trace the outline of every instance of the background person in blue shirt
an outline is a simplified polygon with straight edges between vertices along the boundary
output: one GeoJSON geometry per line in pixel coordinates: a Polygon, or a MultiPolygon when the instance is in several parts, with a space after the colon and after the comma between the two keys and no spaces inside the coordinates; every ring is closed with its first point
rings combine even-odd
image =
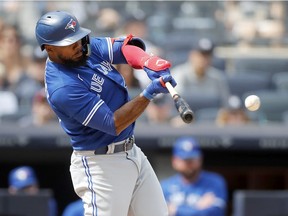
{"type": "Polygon", "coordinates": [[[72,202],[66,206],[63,212],[62,216],[84,216],[84,212],[83,203],[81,199],[79,199],[77,200],[72,202]]]}
{"type": "Polygon", "coordinates": [[[175,175],[166,179],[162,180],[161,184],[168,207],[170,216],[220,216],[224,216],[226,212],[227,192],[226,180],[218,174],[202,170],[203,157],[202,152],[196,140],[191,137],[182,137],[177,139],[173,148],[172,165],[173,169],[178,173],[175,175]]]}
{"type": "Polygon", "coordinates": [[[10,194],[16,194],[19,192],[23,192],[29,194],[37,194],[39,190],[39,186],[37,177],[33,168],[29,166],[19,166],[10,171],[8,179],[9,183],[9,185],[8,190],[10,194]]]}
{"type": "MultiPolygon", "coordinates": [[[[19,166],[9,171],[8,182],[9,186],[8,187],[8,191],[11,195],[20,194],[36,195],[40,192],[40,187],[38,179],[34,169],[32,167],[28,166],[19,166]]],[[[55,199],[53,198],[52,197],[49,201],[49,216],[57,216],[58,207],[55,199]]]]}

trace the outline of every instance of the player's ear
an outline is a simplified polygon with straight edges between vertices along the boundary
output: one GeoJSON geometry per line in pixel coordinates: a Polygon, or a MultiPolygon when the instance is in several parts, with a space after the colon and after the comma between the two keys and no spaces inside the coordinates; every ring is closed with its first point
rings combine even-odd
{"type": "Polygon", "coordinates": [[[44,45],[44,49],[46,50],[48,54],[52,52],[53,50],[51,46],[49,45],[44,45]]]}

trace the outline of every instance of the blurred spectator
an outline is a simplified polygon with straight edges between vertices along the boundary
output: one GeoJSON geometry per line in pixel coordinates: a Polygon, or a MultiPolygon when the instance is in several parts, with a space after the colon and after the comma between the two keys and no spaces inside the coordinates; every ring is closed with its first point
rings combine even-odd
{"type": "MultiPolygon", "coordinates": [[[[33,168],[29,166],[19,166],[10,171],[8,179],[9,183],[8,190],[8,192],[13,195],[20,193],[23,193],[31,195],[37,195],[40,189],[38,179],[35,172],[33,168]]],[[[50,216],[57,216],[57,204],[55,199],[51,199],[49,205],[50,210],[49,215],[50,216]]]]}
{"type": "Polygon", "coordinates": [[[251,120],[246,111],[246,109],[243,105],[241,99],[237,96],[234,95],[229,98],[229,102],[227,107],[222,107],[224,108],[219,109],[216,119],[216,124],[221,126],[228,125],[239,125],[246,124],[251,122],[251,120]]]}
{"type": "Polygon", "coordinates": [[[0,33],[4,27],[4,25],[5,23],[3,18],[1,16],[0,19],[0,33]]]}
{"type": "Polygon", "coordinates": [[[223,4],[223,11],[219,10],[217,12],[217,17],[220,18],[225,25],[228,33],[230,32],[238,46],[269,45],[274,45],[283,42],[283,38],[285,33],[285,6],[286,2],[276,1],[259,2],[255,1],[224,1],[223,4]]]}
{"type": "Polygon", "coordinates": [[[125,81],[126,85],[128,89],[129,95],[132,99],[133,98],[141,93],[142,89],[141,88],[140,83],[138,79],[135,75],[135,71],[130,65],[126,64],[118,64],[114,66],[116,67],[116,69],[121,73],[125,81]]]}
{"type": "Polygon", "coordinates": [[[226,215],[227,193],[227,188],[225,179],[219,174],[203,170],[202,168],[203,160],[203,155],[197,140],[191,137],[181,137],[176,140],[173,149],[172,162],[172,166],[177,173],[177,174],[161,181],[161,183],[165,198],[167,202],[169,211],[169,216],[198,216],[202,215],[209,216],[222,216],[226,215]]]}
{"type": "Polygon", "coordinates": [[[173,101],[170,95],[167,95],[161,94],[154,97],[154,98],[148,106],[143,114],[144,116],[141,120],[145,121],[150,124],[170,124],[171,126],[175,126],[172,123],[173,117],[174,119],[175,112],[172,112],[177,109],[175,109],[173,101]]]}
{"type": "Polygon", "coordinates": [[[112,37],[120,24],[121,24],[122,18],[120,14],[115,9],[111,8],[102,8],[97,15],[97,18],[95,24],[96,29],[98,29],[99,33],[98,37],[99,36],[103,35],[112,37]]]}
{"type": "Polygon", "coordinates": [[[11,25],[5,25],[4,29],[0,33],[0,63],[2,63],[5,69],[5,76],[3,84],[0,90],[5,90],[13,92],[17,96],[19,106],[19,110],[24,113],[28,113],[32,111],[31,110],[32,99],[36,91],[40,89],[41,87],[37,82],[27,75],[24,61],[25,59],[21,54],[21,39],[18,31],[16,27],[11,25]]]}
{"type": "Polygon", "coordinates": [[[125,80],[127,88],[140,88],[140,83],[138,79],[136,77],[133,70],[134,70],[130,65],[126,64],[119,64],[115,65],[116,69],[121,73],[125,80]]]}
{"type": "Polygon", "coordinates": [[[225,106],[228,104],[228,100],[230,93],[229,87],[227,81],[225,77],[225,73],[215,68],[211,65],[211,61],[213,56],[214,44],[210,39],[206,38],[202,38],[194,44],[192,44],[192,48],[189,55],[188,60],[183,64],[176,66],[170,70],[178,84],[175,88],[180,95],[184,96],[189,101],[191,96],[191,102],[194,95],[203,96],[207,95],[219,98],[221,106],[225,106]]]}
{"type": "MultiPolygon", "coordinates": [[[[139,121],[154,124],[163,124],[165,123],[172,124],[171,120],[172,120],[175,113],[173,111],[174,106],[172,98],[168,95],[160,94],[162,95],[157,95],[148,106],[145,111],[139,119],[139,121]]],[[[130,97],[133,98],[141,93],[142,89],[140,85],[140,83],[138,79],[135,75],[134,73],[142,73],[145,71],[135,70],[130,66],[125,64],[119,64],[115,66],[120,73],[121,73],[125,80],[128,90],[130,97]]]]}
{"type": "Polygon", "coordinates": [[[77,199],[79,200],[74,201],[66,206],[63,212],[62,216],[84,216],[84,210],[83,203],[81,199],[77,199]]]}
{"type": "Polygon", "coordinates": [[[44,79],[45,67],[46,61],[48,56],[46,51],[41,51],[41,50],[38,46],[34,48],[33,47],[32,57],[27,67],[27,74],[35,80],[37,81],[40,86],[44,87],[44,79]]]}
{"type": "Polygon", "coordinates": [[[34,169],[31,167],[26,166],[22,166],[14,169],[10,171],[9,176],[9,185],[8,189],[9,193],[14,194],[18,193],[19,192],[24,192],[30,194],[37,194],[39,190],[39,187],[38,180],[35,173],[34,169]]]}
{"type": "Polygon", "coordinates": [[[149,35],[148,34],[148,30],[145,18],[141,19],[141,18],[139,19],[133,16],[129,16],[125,21],[124,24],[120,30],[119,34],[121,35],[124,34],[131,34],[137,37],[139,37],[143,39],[143,40],[147,40],[147,43],[150,43],[148,39],[149,35]]]}
{"type": "MultiPolygon", "coordinates": [[[[124,22],[123,26],[116,32],[116,37],[120,36],[127,35],[131,34],[142,39],[144,42],[146,47],[146,51],[154,55],[161,55],[162,51],[161,49],[154,44],[149,40],[149,31],[148,27],[146,23],[146,19],[145,18],[139,19],[133,16],[129,16],[124,22]]],[[[145,88],[150,82],[150,81],[146,74],[143,70],[140,70],[134,69],[134,73],[136,78],[139,80],[141,88],[145,88]]]]}
{"type": "Polygon", "coordinates": [[[21,34],[21,38],[26,42],[32,43],[35,41],[34,28],[35,28],[33,24],[34,23],[36,23],[38,17],[40,16],[41,12],[40,8],[37,6],[42,3],[35,1],[1,1],[0,10],[0,15],[4,20],[5,18],[5,22],[10,24],[17,25],[19,28],[19,33],[21,34]]]}
{"type": "Polygon", "coordinates": [[[0,89],[0,105],[1,103],[0,110],[0,120],[2,121],[4,116],[13,115],[17,116],[18,110],[19,112],[18,106],[18,102],[16,97],[12,92],[8,91],[1,91],[0,89]]]}
{"type": "Polygon", "coordinates": [[[4,65],[0,62],[0,90],[3,88],[5,79],[5,69],[4,65]]]}
{"type": "MultiPolygon", "coordinates": [[[[140,18],[130,15],[124,22],[123,26],[116,32],[117,36],[121,36],[131,34],[142,39],[144,42],[146,47],[146,51],[154,55],[161,55],[162,50],[154,44],[149,40],[149,30],[146,21],[145,17],[140,18]]],[[[167,99],[167,96],[162,95],[158,95],[149,105],[139,120],[143,122],[151,123],[156,124],[170,123],[173,116],[172,108],[173,106],[171,97],[167,99]]],[[[138,85],[133,87],[130,91],[133,97],[141,92],[141,89],[145,88],[150,82],[150,81],[146,74],[143,70],[134,69],[129,66],[124,66],[120,65],[118,69],[123,72],[122,74],[126,80],[128,87],[129,81],[132,85],[132,82],[138,85]],[[126,73],[131,78],[127,78],[126,73]]]]}
{"type": "Polygon", "coordinates": [[[42,126],[55,123],[58,122],[56,116],[51,108],[48,103],[46,97],[45,89],[43,87],[42,89],[36,92],[32,103],[32,110],[31,114],[29,114],[19,119],[19,126],[23,127],[34,126],[42,126]]]}

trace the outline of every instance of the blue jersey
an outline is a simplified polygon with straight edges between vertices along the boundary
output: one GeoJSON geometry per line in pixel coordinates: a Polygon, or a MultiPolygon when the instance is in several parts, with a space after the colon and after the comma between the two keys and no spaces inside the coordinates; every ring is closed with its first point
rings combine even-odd
{"type": "Polygon", "coordinates": [[[177,208],[175,216],[224,216],[226,207],[227,197],[227,191],[226,182],[223,177],[215,173],[208,172],[206,171],[202,171],[198,179],[195,183],[184,183],[182,175],[178,174],[171,177],[162,181],[161,184],[166,201],[169,206],[171,204],[177,208]],[[210,207],[199,209],[199,203],[202,197],[208,193],[212,193],[215,195],[216,199],[210,207]]]}
{"type": "Polygon", "coordinates": [[[133,135],[134,123],[129,126],[117,136],[113,116],[115,111],[130,100],[128,94],[127,88],[123,77],[111,64],[127,63],[121,51],[123,40],[113,40],[110,38],[91,38],[91,53],[85,66],[74,67],[70,67],[47,60],[45,74],[45,82],[47,94],[47,99],[50,105],[58,117],[61,125],[65,132],[70,136],[72,146],[74,150],[94,150],[102,146],[108,145],[114,142],[121,141],[133,135]]]}
{"type": "Polygon", "coordinates": [[[68,205],[67,205],[62,214],[62,216],[84,216],[84,210],[83,203],[81,199],[80,199],[78,200],[77,200],[73,202],[68,205]]]}

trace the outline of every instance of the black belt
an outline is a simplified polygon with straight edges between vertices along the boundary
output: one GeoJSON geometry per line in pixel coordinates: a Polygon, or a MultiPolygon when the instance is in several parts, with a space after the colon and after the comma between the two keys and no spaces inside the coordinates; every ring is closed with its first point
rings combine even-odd
{"type": "Polygon", "coordinates": [[[121,152],[125,152],[131,149],[133,149],[132,148],[134,144],[134,136],[131,137],[126,139],[126,140],[110,144],[111,145],[101,147],[94,151],[95,156],[96,155],[103,154],[111,154],[121,152]]]}

